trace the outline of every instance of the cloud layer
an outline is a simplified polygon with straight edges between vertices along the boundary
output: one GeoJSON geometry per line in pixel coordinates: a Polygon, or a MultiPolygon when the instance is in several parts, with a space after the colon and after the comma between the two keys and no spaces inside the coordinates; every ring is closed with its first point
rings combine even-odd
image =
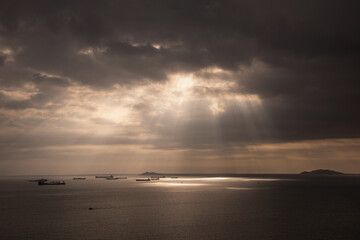
{"type": "Polygon", "coordinates": [[[3,161],[21,157],[15,151],[63,146],[137,146],[141,149],[193,150],[226,148],[228,153],[235,146],[333,139],[359,138],[359,71],[360,31],[356,24],[360,20],[357,11],[360,4],[356,1],[270,1],[44,1],[0,1],[0,149],[3,161]]]}

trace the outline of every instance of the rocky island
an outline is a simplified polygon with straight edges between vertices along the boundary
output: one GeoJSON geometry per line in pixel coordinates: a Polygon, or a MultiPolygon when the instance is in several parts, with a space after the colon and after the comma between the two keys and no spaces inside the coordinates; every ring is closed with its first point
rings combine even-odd
{"type": "Polygon", "coordinates": [[[304,175],[306,174],[311,175],[344,175],[344,173],[339,172],[331,170],[323,169],[316,169],[318,170],[308,171],[310,172],[306,171],[299,173],[304,175]]]}

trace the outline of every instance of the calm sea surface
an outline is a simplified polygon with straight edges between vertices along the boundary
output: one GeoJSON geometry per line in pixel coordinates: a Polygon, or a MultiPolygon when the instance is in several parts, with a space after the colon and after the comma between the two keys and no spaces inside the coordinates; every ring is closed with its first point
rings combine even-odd
{"type": "Polygon", "coordinates": [[[239,177],[180,177],[176,179],[165,178],[158,181],[144,182],[135,182],[136,175],[124,180],[113,180],[97,179],[93,176],[86,176],[86,180],[72,180],[73,176],[40,176],[53,180],[65,180],[67,185],[49,186],[40,186],[27,180],[39,177],[0,177],[0,239],[6,240],[15,239],[47,239],[84,239],[88,240],[99,239],[245,239],[360,239],[360,177],[316,177],[282,176],[274,175],[263,177],[256,176],[243,178],[239,177]]]}

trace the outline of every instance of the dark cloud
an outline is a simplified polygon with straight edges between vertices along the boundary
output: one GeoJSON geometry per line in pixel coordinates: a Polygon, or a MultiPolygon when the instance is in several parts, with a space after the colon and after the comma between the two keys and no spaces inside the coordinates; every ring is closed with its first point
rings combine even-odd
{"type": "Polygon", "coordinates": [[[6,58],[6,56],[1,54],[0,55],[0,67],[4,65],[6,58]]]}
{"type": "MultiPolygon", "coordinates": [[[[22,85],[26,82],[33,82],[40,91],[27,100],[12,100],[0,94],[0,104],[5,109],[41,108],[50,102],[60,104],[66,96],[65,91],[72,83],[90,86],[96,89],[109,89],[115,84],[126,85],[165,81],[170,73],[199,71],[208,67],[218,67],[231,72],[222,78],[237,78],[238,88],[222,93],[215,89],[197,88],[199,94],[254,94],[260,96],[267,118],[277,133],[276,140],[296,140],[320,138],[336,138],[359,137],[360,114],[357,106],[360,101],[358,92],[360,74],[358,68],[360,45],[360,30],[357,26],[359,2],[355,1],[207,1],[194,1],[0,1],[0,47],[11,50],[13,62],[7,62],[8,55],[0,54],[0,82],[2,86],[22,85]],[[259,62],[264,65],[256,67],[259,62]]],[[[250,140],[264,141],[269,140],[268,136],[251,129],[269,128],[262,120],[255,120],[264,116],[254,114],[252,120],[231,104],[220,114],[218,126],[224,141],[235,142],[250,140]]],[[[205,141],[208,129],[215,126],[193,118],[193,122],[184,122],[188,131],[182,138],[184,142],[192,143],[205,141]]],[[[146,105],[135,105],[135,109],[141,110],[146,105]]],[[[198,113],[209,114],[197,109],[193,110],[198,113]]]]}

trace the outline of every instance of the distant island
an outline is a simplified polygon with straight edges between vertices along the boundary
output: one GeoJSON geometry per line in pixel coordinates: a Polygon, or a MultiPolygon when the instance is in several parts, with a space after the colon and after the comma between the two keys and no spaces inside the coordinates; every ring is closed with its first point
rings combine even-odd
{"type": "Polygon", "coordinates": [[[323,169],[316,169],[318,170],[309,171],[311,172],[306,171],[299,173],[302,174],[307,175],[305,174],[312,175],[344,175],[344,173],[339,172],[331,170],[323,169]]]}
{"type": "Polygon", "coordinates": [[[162,175],[164,174],[153,172],[145,172],[143,173],[139,174],[141,175],[162,175]]]}

